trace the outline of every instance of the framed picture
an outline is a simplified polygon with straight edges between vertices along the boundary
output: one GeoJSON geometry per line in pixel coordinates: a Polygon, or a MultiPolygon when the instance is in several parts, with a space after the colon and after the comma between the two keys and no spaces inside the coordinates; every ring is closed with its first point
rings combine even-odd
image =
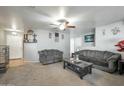
{"type": "Polygon", "coordinates": [[[53,38],[52,37],[52,33],[49,33],[49,39],[53,38]]]}
{"type": "Polygon", "coordinates": [[[85,42],[94,42],[94,36],[96,35],[92,34],[90,35],[85,35],[84,38],[85,42]]]}
{"type": "Polygon", "coordinates": [[[62,41],[64,38],[64,34],[61,35],[62,41]]]}
{"type": "Polygon", "coordinates": [[[112,29],[111,30],[113,34],[113,35],[117,35],[120,31],[120,28],[119,27],[115,27],[112,29]]]}
{"type": "Polygon", "coordinates": [[[55,33],[55,42],[59,42],[59,33],[55,33]]]}
{"type": "Polygon", "coordinates": [[[104,28],[102,31],[103,36],[107,35],[106,34],[106,30],[104,28]]]}

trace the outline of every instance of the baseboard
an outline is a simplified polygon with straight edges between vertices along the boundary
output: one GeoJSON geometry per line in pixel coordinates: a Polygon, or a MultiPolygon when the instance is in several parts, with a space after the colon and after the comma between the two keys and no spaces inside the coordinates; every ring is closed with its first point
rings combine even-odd
{"type": "Polygon", "coordinates": [[[13,60],[23,60],[23,58],[12,58],[14,59],[9,59],[10,61],[13,60]]]}
{"type": "Polygon", "coordinates": [[[35,61],[29,60],[24,60],[24,62],[28,62],[37,63],[41,63],[39,61],[35,61]]]}

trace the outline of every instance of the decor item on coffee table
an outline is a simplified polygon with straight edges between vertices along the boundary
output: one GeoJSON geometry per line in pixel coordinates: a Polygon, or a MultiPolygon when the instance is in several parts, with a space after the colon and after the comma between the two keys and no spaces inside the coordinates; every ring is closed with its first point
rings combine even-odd
{"type": "Polygon", "coordinates": [[[0,72],[3,73],[1,72],[6,72],[8,67],[9,61],[9,46],[4,45],[0,45],[0,72]]]}
{"type": "Polygon", "coordinates": [[[65,70],[66,67],[77,73],[80,77],[82,80],[84,76],[88,74],[91,74],[92,72],[92,63],[90,63],[80,60],[76,60],[73,58],[69,59],[71,58],[66,58],[65,60],[64,58],[64,63],[63,67],[65,70]]]}
{"type": "Polygon", "coordinates": [[[57,62],[61,62],[63,59],[63,52],[56,49],[45,49],[47,50],[38,51],[39,55],[39,61],[43,64],[48,64],[57,62]]]}
{"type": "Polygon", "coordinates": [[[121,58],[121,54],[117,53],[113,53],[108,51],[104,51],[92,50],[83,50],[75,52],[75,56],[76,55],[78,54],[79,56],[79,60],[81,60],[89,62],[94,64],[93,67],[97,68],[104,71],[112,73],[116,71],[117,71],[118,66],[118,62],[121,58]]]}
{"type": "Polygon", "coordinates": [[[123,74],[124,72],[124,59],[122,59],[118,61],[118,70],[119,74],[123,74]]]}

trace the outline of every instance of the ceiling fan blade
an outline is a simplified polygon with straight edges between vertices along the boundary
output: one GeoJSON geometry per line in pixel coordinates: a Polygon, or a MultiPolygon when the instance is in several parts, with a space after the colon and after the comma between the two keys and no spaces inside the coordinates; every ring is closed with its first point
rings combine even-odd
{"type": "Polygon", "coordinates": [[[76,28],[76,26],[67,26],[67,28],[76,28]]]}
{"type": "Polygon", "coordinates": [[[56,27],[52,28],[55,29],[59,29],[56,27]]]}
{"type": "Polygon", "coordinates": [[[49,24],[52,26],[58,26],[60,25],[54,24],[49,24]]]}

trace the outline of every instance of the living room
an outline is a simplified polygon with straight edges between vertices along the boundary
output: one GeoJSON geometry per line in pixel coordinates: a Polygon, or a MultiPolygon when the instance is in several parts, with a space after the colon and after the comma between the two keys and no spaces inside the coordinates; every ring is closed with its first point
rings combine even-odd
{"type": "MultiPolygon", "coordinates": [[[[88,86],[103,85],[107,86],[108,85],[112,86],[123,85],[124,80],[123,77],[123,68],[119,69],[122,67],[124,60],[123,48],[124,22],[124,12],[123,14],[124,6],[17,6],[0,6],[0,40],[1,50],[3,47],[3,45],[9,46],[7,62],[7,70],[5,66],[5,72],[0,74],[0,84],[3,85],[28,85],[26,86],[33,85],[45,85],[68,85],[72,86],[73,85],[77,86],[81,85],[88,86]],[[83,61],[89,61],[90,65],[86,63],[87,67],[81,68],[77,65],[72,62],[71,64],[65,59],[74,59],[73,61],[83,59],[82,55],[87,55],[88,58],[85,57],[83,61]],[[66,67],[68,68],[70,65],[73,70],[76,69],[75,73],[70,70],[65,68],[66,67]],[[93,68],[96,64],[101,66],[100,67],[93,68]],[[77,69],[78,71],[79,77],[77,74],[77,69]],[[45,55],[47,57],[45,60],[45,55]],[[78,70],[81,69],[81,72],[78,70]]],[[[0,60],[2,63],[2,56],[0,60]]],[[[6,46],[3,48],[6,49],[6,46]]]]}

